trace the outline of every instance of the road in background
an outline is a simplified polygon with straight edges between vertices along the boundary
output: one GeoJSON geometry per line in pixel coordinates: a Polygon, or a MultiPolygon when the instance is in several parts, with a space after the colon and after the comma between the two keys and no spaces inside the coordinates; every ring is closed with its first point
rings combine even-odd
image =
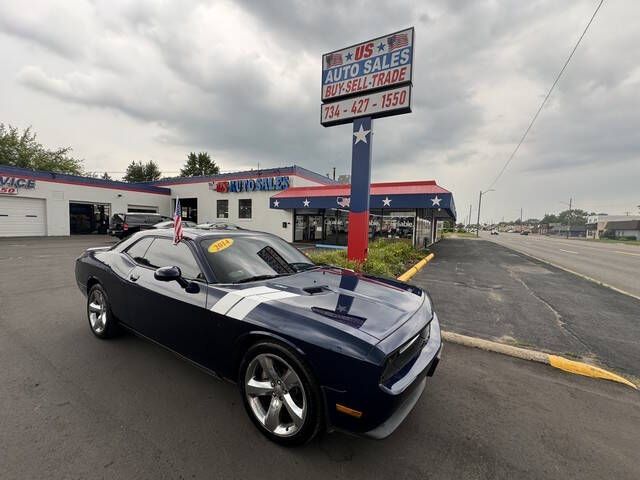
{"type": "Polygon", "coordinates": [[[497,235],[491,235],[487,232],[482,232],[481,237],[550,262],[605,283],[636,296],[640,298],[640,247],[634,245],[561,238],[538,235],[523,235],[512,233],[501,233],[497,235]]]}
{"type": "Polygon", "coordinates": [[[297,449],[284,449],[265,440],[248,419],[235,386],[213,378],[161,348],[130,335],[104,342],[91,335],[85,313],[85,300],[75,285],[72,262],[85,246],[97,246],[104,240],[93,237],[0,241],[0,462],[3,479],[46,478],[161,478],[360,479],[502,479],[524,478],[638,479],[637,446],[640,442],[640,395],[626,386],[566,374],[542,365],[446,343],[438,371],[412,413],[391,438],[380,442],[333,433],[297,449]]]}
{"type": "Polygon", "coordinates": [[[434,246],[435,258],[410,281],[431,292],[443,329],[454,332],[580,358],[610,368],[635,380],[640,380],[640,300],[620,293],[562,270],[501,245],[480,239],[446,239],[434,246]]]}

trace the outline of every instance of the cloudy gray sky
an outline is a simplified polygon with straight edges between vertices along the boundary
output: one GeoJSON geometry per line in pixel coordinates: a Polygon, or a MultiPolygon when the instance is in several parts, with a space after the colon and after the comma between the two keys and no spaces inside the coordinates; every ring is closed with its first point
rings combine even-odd
{"type": "MultiPolygon", "coordinates": [[[[0,4],[0,121],[22,127],[33,126],[42,142],[50,146],[71,146],[89,170],[119,172],[132,160],[156,160],[168,175],[177,173],[188,151],[209,151],[225,170],[298,164],[321,173],[350,170],[350,126],[323,128],[319,123],[321,54],[411,25],[416,27],[413,113],[375,121],[373,181],[432,179],[454,192],[460,220],[465,220],[471,202],[475,213],[479,189],[487,188],[510,154],[596,6],[598,0],[488,1],[473,0],[353,1],[186,1],[114,0],[4,1],[0,4]]],[[[579,208],[612,213],[638,212],[640,190],[640,2],[633,0],[607,0],[551,99],[513,163],[483,203],[483,220],[514,219],[523,206],[525,218],[563,209],[571,195],[579,208]]]]}

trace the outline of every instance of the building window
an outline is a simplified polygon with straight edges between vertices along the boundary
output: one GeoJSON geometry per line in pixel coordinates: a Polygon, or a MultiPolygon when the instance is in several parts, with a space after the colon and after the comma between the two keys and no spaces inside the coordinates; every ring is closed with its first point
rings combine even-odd
{"type": "Polygon", "coordinates": [[[238,218],[243,219],[252,219],[252,199],[239,199],[239,214],[238,218]]]}
{"type": "Polygon", "coordinates": [[[228,212],[229,205],[229,201],[227,200],[217,200],[217,218],[229,218],[229,210],[228,212]]]}

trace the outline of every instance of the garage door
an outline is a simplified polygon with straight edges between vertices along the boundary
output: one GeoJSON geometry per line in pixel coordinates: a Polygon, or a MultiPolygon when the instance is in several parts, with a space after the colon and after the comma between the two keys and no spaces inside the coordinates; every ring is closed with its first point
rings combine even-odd
{"type": "Polygon", "coordinates": [[[4,196],[0,195],[0,237],[23,236],[42,236],[46,235],[45,199],[40,199],[27,198],[4,196]]]}

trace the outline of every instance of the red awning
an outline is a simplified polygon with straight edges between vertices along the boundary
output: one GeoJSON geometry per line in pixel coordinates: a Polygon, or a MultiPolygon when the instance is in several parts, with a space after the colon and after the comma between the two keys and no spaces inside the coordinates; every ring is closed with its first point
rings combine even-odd
{"type": "MultiPolygon", "coordinates": [[[[372,183],[370,187],[370,195],[389,195],[412,194],[439,194],[450,193],[449,191],[437,185],[434,179],[425,181],[399,182],[372,183]]],[[[337,185],[330,185],[303,187],[293,187],[278,193],[272,196],[273,199],[284,198],[307,197],[350,196],[350,184],[339,184],[337,185]]]]}

